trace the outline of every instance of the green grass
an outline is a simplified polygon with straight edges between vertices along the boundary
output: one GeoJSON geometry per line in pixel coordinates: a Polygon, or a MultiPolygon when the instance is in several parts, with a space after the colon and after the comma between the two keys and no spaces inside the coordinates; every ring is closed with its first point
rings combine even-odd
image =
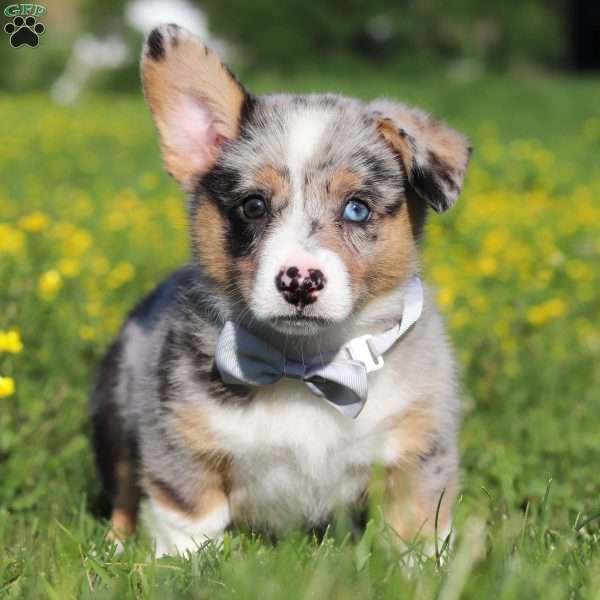
{"type": "Polygon", "coordinates": [[[402,98],[443,116],[472,136],[476,151],[467,187],[456,209],[446,216],[431,219],[424,261],[426,277],[435,283],[462,365],[464,424],[461,437],[463,489],[456,511],[454,542],[441,564],[420,555],[418,545],[401,551],[381,520],[375,503],[367,530],[351,534],[341,521],[322,542],[298,532],[277,543],[234,530],[220,550],[211,548],[188,558],[150,559],[148,540],[140,534],[119,557],[103,540],[107,524],[88,439],[87,393],[94,366],[125,313],[146,290],[185,259],[187,250],[183,196],[162,172],[152,125],[139,97],[90,97],[74,109],[57,108],[42,97],[0,98],[0,325],[0,331],[18,327],[25,347],[18,353],[0,352],[0,375],[14,378],[17,392],[0,399],[0,598],[16,598],[371,598],[600,598],[600,367],[600,104],[600,81],[559,79],[508,80],[495,77],[462,84],[431,76],[416,79],[392,73],[347,73],[280,80],[266,76],[253,82],[253,90],[340,91],[367,97],[384,94],[402,98]],[[37,210],[46,216],[37,223],[21,219],[37,210]],[[48,271],[60,273],[57,289],[48,284],[48,271]]]}

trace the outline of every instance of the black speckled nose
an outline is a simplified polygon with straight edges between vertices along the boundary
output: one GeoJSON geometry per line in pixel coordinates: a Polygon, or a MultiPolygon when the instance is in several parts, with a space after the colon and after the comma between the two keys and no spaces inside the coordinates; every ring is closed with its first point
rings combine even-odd
{"type": "Polygon", "coordinates": [[[320,269],[301,269],[295,266],[290,266],[282,269],[278,274],[275,280],[275,284],[278,290],[283,296],[287,302],[301,309],[305,306],[316,302],[319,293],[324,287],[326,283],[326,278],[320,269]]]}

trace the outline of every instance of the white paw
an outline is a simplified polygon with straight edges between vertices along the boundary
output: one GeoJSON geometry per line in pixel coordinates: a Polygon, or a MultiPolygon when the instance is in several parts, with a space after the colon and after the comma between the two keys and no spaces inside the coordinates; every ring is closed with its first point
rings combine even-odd
{"type": "Polygon", "coordinates": [[[142,510],[142,517],[149,533],[155,544],[155,552],[157,557],[173,555],[185,555],[202,549],[211,544],[220,544],[222,540],[224,531],[231,519],[229,505],[224,503],[210,512],[197,518],[189,516],[165,507],[151,498],[144,503],[142,510]]]}

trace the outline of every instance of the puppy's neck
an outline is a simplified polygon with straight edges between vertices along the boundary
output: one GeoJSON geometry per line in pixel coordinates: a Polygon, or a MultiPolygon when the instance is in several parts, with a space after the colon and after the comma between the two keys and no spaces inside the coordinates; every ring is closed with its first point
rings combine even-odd
{"type": "Polygon", "coordinates": [[[291,359],[301,361],[322,355],[334,354],[352,339],[367,334],[377,335],[391,328],[401,320],[404,304],[405,283],[389,293],[371,301],[343,321],[326,326],[314,334],[305,335],[301,333],[284,333],[275,329],[268,323],[254,319],[246,309],[232,310],[228,318],[236,322],[255,335],[268,343],[291,359]]]}

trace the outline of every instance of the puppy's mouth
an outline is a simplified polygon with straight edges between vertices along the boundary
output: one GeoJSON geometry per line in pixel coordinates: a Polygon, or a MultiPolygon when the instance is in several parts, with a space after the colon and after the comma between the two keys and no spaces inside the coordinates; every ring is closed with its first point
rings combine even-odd
{"type": "Polygon", "coordinates": [[[276,330],[286,334],[305,335],[313,335],[324,330],[332,324],[331,321],[322,317],[307,315],[300,312],[294,315],[290,315],[276,316],[269,319],[270,325],[276,330]]]}

